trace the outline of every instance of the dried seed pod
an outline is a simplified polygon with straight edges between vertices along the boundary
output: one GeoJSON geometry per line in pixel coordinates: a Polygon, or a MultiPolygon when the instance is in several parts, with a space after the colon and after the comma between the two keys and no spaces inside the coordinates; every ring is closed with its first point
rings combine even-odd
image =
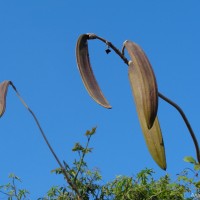
{"type": "Polygon", "coordinates": [[[137,103],[136,103],[136,107],[141,110],[144,114],[145,119],[147,124],[147,126],[149,129],[152,127],[157,114],[158,104],[158,92],[157,85],[154,73],[152,68],[147,57],[141,48],[136,44],[130,41],[125,41],[124,44],[125,48],[127,49],[132,61],[133,68],[134,72],[132,76],[133,80],[137,83],[134,87],[133,93],[135,101],[135,102],[138,102],[138,97],[141,101],[142,103],[139,108],[137,103]]]}
{"type": "Polygon", "coordinates": [[[139,118],[140,123],[145,140],[150,153],[155,161],[161,168],[165,170],[166,168],[166,160],[164,144],[161,131],[159,124],[158,118],[156,117],[154,121],[153,126],[149,129],[146,122],[146,117],[144,112],[142,108],[143,108],[143,94],[140,93],[144,92],[140,89],[141,87],[140,74],[137,73],[137,68],[134,63],[131,60],[129,63],[129,70],[128,68],[129,78],[130,82],[133,94],[134,94],[137,111],[139,118]]]}
{"type": "Polygon", "coordinates": [[[78,39],[76,47],[76,56],[78,68],[80,72],[82,78],[83,84],[84,82],[85,87],[90,95],[97,103],[106,108],[111,108],[111,107],[106,99],[103,94],[97,82],[92,69],[91,66],[89,57],[88,44],[88,35],[86,34],[82,34],[78,39]]]}
{"type": "Polygon", "coordinates": [[[8,87],[9,86],[11,82],[6,80],[7,81],[5,81],[1,83],[0,84],[0,116],[1,118],[3,114],[4,114],[6,106],[6,98],[8,87]]]}

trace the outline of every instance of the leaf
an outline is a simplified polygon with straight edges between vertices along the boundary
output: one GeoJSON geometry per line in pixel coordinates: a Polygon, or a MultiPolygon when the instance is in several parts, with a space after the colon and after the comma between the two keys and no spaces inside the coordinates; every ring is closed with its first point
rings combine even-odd
{"type": "Polygon", "coordinates": [[[96,130],[97,127],[94,127],[94,129],[93,127],[91,131],[87,130],[85,134],[87,136],[93,136],[91,135],[95,134],[96,130]]]}
{"type": "Polygon", "coordinates": [[[195,163],[194,168],[196,171],[200,171],[200,164],[196,164],[195,163]]]}
{"type": "Polygon", "coordinates": [[[193,157],[189,156],[185,156],[187,157],[184,157],[184,161],[187,162],[194,164],[196,163],[196,161],[193,157]]]}
{"type": "Polygon", "coordinates": [[[61,168],[55,168],[57,169],[51,170],[51,173],[62,174],[63,172],[61,168]]]}
{"type": "Polygon", "coordinates": [[[83,149],[82,152],[85,154],[91,153],[93,149],[94,148],[85,148],[87,149],[83,149]]]}
{"type": "Polygon", "coordinates": [[[196,183],[195,182],[195,186],[198,188],[200,188],[200,181],[196,183]]]}
{"type": "Polygon", "coordinates": [[[21,182],[21,179],[17,176],[15,174],[11,173],[11,175],[10,173],[8,177],[19,181],[21,182]]]}
{"type": "Polygon", "coordinates": [[[111,108],[111,107],[106,99],[103,94],[97,82],[92,69],[91,66],[89,56],[88,44],[87,39],[88,41],[88,35],[86,34],[82,34],[78,39],[76,47],[76,56],[78,68],[82,78],[83,84],[84,82],[85,87],[90,95],[97,103],[106,108],[111,108]]]}
{"type": "Polygon", "coordinates": [[[72,150],[73,151],[82,151],[84,148],[79,144],[81,143],[76,143],[72,150]]]}
{"type": "Polygon", "coordinates": [[[153,126],[154,121],[157,115],[158,105],[158,92],[156,80],[153,70],[149,61],[147,57],[143,51],[138,45],[133,42],[129,41],[125,41],[124,44],[125,48],[127,49],[129,54],[131,58],[131,66],[133,72],[131,76],[134,81],[132,86],[133,88],[133,95],[135,100],[136,98],[135,102],[138,102],[138,100],[141,101],[141,104],[136,104],[137,109],[141,110],[141,112],[143,112],[145,120],[149,129],[153,126]]]}
{"type": "Polygon", "coordinates": [[[6,98],[8,87],[11,82],[6,80],[7,81],[5,81],[1,83],[0,84],[0,117],[2,117],[5,111],[6,105],[6,98]]]}
{"type": "MultiPolygon", "coordinates": [[[[136,106],[139,119],[143,134],[149,151],[151,155],[155,161],[162,169],[166,170],[166,160],[164,144],[162,135],[159,123],[158,118],[156,117],[152,127],[149,129],[147,125],[145,115],[142,108],[143,106],[142,95],[138,95],[135,99],[136,106]]],[[[128,70],[129,74],[129,78],[133,94],[134,93],[136,92],[134,90],[138,87],[140,87],[140,82],[137,82],[136,77],[134,66],[132,62],[129,62],[129,68],[128,70]]]]}

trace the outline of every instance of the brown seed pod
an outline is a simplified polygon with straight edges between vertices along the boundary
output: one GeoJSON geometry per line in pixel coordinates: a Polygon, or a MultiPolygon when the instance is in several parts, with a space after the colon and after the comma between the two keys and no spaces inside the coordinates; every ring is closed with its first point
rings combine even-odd
{"type": "Polygon", "coordinates": [[[88,44],[88,35],[86,34],[82,34],[78,39],[76,47],[76,56],[78,68],[80,72],[82,78],[83,84],[84,82],[85,87],[90,95],[97,103],[106,108],[111,108],[111,107],[106,99],[103,94],[97,82],[92,69],[91,66],[89,57],[88,44]]]}
{"type": "Polygon", "coordinates": [[[141,48],[136,44],[130,41],[125,41],[124,44],[125,48],[127,49],[132,61],[133,68],[134,72],[132,76],[133,80],[137,83],[133,85],[134,88],[133,93],[135,101],[135,102],[138,102],[138,97],[142,103],[139,108],[137,103],[136,103],[136,107],[141,110],[144,114],[145,119],[147,124],[147,126],[149,129],[152,127],[155,120],[157,114],[158,104],[158,92],[157,85],[154,73],[150,63],[147,57],[141,48]]]}
{"type": "Polygon", "coordinates": [[[129,78],[130,82],[133,94],[134,94],[137,111],[139,118],[140,123],[145,140],[150,153],[155,161],[161,168],[165,170],[166,168],[166,160],[164,144],[160,127],[159,122],[157,116],[155,119],[152,127],[149,129],[146,122],[146,117],[144,112],[142,108],[143,108],[143,96],[142,92],[143,92],[141,88],[140,74],[137,73],[137,68],[134,63],[131,60],[129,63],[129,70],[128,68],[129,78]]]}
{"type": "Polygon", "coordinates": [[[3,114],[4,114],[6,106],[6,98],[8,87],[9,86],[11,82],[6,80],[7,81],[5,81],[1,83],[0,84],[0,116],[1,118],[3,114]]]}

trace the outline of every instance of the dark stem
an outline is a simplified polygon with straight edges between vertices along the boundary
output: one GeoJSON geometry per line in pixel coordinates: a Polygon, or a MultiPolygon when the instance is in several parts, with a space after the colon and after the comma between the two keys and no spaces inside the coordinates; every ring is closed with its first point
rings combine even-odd
{"type": "Polygon", "coordinates": [[[123,61],[128,65],[128,59],[122,54],[120,50],[115,47],[112,43],[106,40],[105,39],[98,36],[92,33],[91,34],[89,33],[88,35],[89,39],[98,39],[106,44],[115,51],[118,56],[120,56],[123,61]]]}
{"type": "Polygon", "coordinates": [[[189,131],[192,138],[193,142],[195,146],[197,158],[199,163],[200,163],[200,154],[199,145],[194,132],[185,114],[181,108],[175,103],[171,100],[166,97],[160,93],[158,93],[159,97],[161,98],[171,105],[178,110],[178,111],[182,117],[189,131]]]}
{"type": "MultiPolygon", "coordinates": [[[[191,126],[186,116],[181,108],[175,103],[160,93],[158,93],[159,97],[161,98],[171,105],[176,108],[182,117],[189,131],[192,138],[193,142],[195,146],[197,158],[197,159],[200,164],[200,152],[198,142],[191,126]]],[[[98,39],[106,44],[116,52],[124,62],[128,65],[128,59],[124,56],[124,52],[125,48],[123,45],[122,50],[123,51],[121,51],[115,47],[112,43],[92,33],[91,34],[89,33],[88,35],[89,39],[98,39]]]]}
{"type": "Polygon", "coordinates": [[[65,168],[63,166],[60,161],[55,152],[51,146],[41,126],[35,114],[34,113],[28,106],[22,98],[16,88],[12,82],[10,82],[10,84],[15,91],[17,95],[17,96],[20,100],[21,102],[30,113],[34,119],[40,131],[45,142],[49,148],[54,157],[61,169],[65,177],[67,182],[75,192],[77,195],[79,200],[82,200],[82,198],[81,198],[78,190],[76,186],[77,185],[74,185],[66,172],[65,168]]]}

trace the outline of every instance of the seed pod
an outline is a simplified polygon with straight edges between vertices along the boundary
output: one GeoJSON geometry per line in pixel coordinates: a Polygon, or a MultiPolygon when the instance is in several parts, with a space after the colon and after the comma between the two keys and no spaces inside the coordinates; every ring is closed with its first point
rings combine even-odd
{"type": "Polygon", "coordinates": [[[6,98],[8,87],[11,82],[9,81],[5,81],[1,83],[0,84],[0,116],[1,118],[3,114],[4,114],[6,106],[6,98]]]}
{"type": "Polygon", "coordinates": [[[166,168],[166,160],[164,144],[160,127],[159,122],[157,116],[155,119],[152,127],[149,129],[146,122],[146,117],[144,112],[143,111],[143,97],[142,90],[140,90],[141,86],[140,77],[140,73],[139,76],[136,70],[137,70],[137,68],[132,61],[129,61],[129,70],[128,68],[129,78],[130,82],[133,94],[134,94],[137,111],[139,118],[140,123],[145,140],[149,151],[155,161],[161,168],[165,170],[166,168]]]}
{"type": "Polygon", "coordinates": [[[111,108],[111,107],[106,99],[103,94],[97,82],[92,69],[91,66],[89,57],[88,44],[88,35],[86,34],[82,34],[78,39],[76,47],[76,56],[78,68],[80,72],[82,78],[83,84],[84,82],[85,87],[90,95],[97,103],[106,108],[111,108]]]}
{"type": "Polygon", "coordinates": [[[141,99],[141,104],[139,108],[137,103],[136,103],[136,107],[141,110],[144,114],[145,119],[147,124],[147,126],[149,129],[152,127],[157,114],[158,104],[158,92],[157,85],[154,73],[152,68],[147,57],[141,48],[136,44],[130,41],[125,41],[124,44],[131,58],[134,72],[132,76],[133,80],[135,80],[136,84],[134,87],[133,93],[135,101],[136,102],[138,102],[137,98],[141,99]]]}

